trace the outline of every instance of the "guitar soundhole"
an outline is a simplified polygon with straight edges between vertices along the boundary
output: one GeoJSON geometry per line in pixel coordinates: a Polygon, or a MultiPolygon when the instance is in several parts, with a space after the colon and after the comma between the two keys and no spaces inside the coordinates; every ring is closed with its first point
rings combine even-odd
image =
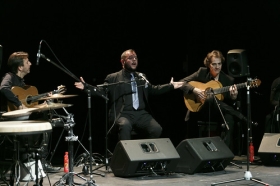
{"type": "Polygon", "coordinates": [[[207,88],[205,91],[205,96],[207,97],[212,94],[212,90],[211,92],[212,89],[211,88],[207,88]]]}
{"type": "Polygon", "coordinates": [[[26,102],[29,106],[32,102],[32,99],[28,99],[32,97],[33,96],[27,96],[26,98],[26,102]]]}

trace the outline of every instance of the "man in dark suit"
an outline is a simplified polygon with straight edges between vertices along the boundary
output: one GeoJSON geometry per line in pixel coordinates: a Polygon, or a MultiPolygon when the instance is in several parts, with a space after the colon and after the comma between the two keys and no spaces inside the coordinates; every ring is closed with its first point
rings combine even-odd
{"type": "Polygon", "coordinates": [[[280,128],[279,115],[280,111],[279,107],[280,97],[280,77],[277,78],[273,80],[275,81],[272,82],[270,96],[270,102],[271,110],[274,110],[266,116],[265,125],[265,133],[275,133],[280,132],[280,128]]]}
{"type": "MultiPolygon", "coordinates": [[[[234,78],[226,74],[222,70],[222,64],[225,60],[221,52],[217,50],[213,50],[212,52],[208,53],[204,61],[204,65],[207,67],[201,67],[194,73],[179,81],[186,82],[181,89],[183,90],[185,94],[193,94],[197,100],[204,102],[201,108],[197,114],[188,110],[186,121],[187,121],[192,117],[189,115],[199,115],[194,119],[196,120],[201,117],[206,118],[206,122],[208,120],[220,121],[220,123],[224,123],[223,116],[229,128],[225,137],[224,136],[225,143],[229,146],[231,145],[231,141],[234,123],[234,116],[242,120],[247,120],[241,113],[236,111],[231,105],[237,100],[238,92],[236,85],[234,83],[234,78]],[[222,101],[218,99],[214,99],[214,97],[211,90],[208,91],[194,86],[189,83],[191,81],[195,81],[203,84],[207,83],[212,80],[218,83],[216,84],[223,86],[221,87],[230,86],[229,90],[223,93],[222,95],[224,99],[222,101]]],[[[192,131],[191,134],[195,134],[192,131]]],[[[196,136],[190,136],[193,137],[198,137],[196,136]]]]}
{"type": "MultiPolygon", "coordinates": [[[[140,73],[136,71],[138,64],[138,60],[135,50],[130,49],[123,52],[121,56],[121,62],[123,69],[117,72],[107,75],[104,86],[99,89],[104,96],[107,88],[109,103],[109,122],[114,125],[118,126],[119,140],[131,140],[131,131],[134,130],[138,133],[142,134],[143,138],[159,138],[162,132],[162,128],[158,122],[154,119],[148,111],[148,99],[149,95],[157,95],[166,93],[174,89],[180,88],[184,82],[174,82],[172,78],[169,84],[159,85],[156,86],[149,83],[144,74],[140,73]],[[133,87],[137,84],[137,88],[133,87]]],[[[76,82],[75,85],[78,89],[86,90],[83,78],[81,77],[81,82],[76,82]]],[[[99,95],[92,87],[88,87],[93,95],[99,95]]]]}

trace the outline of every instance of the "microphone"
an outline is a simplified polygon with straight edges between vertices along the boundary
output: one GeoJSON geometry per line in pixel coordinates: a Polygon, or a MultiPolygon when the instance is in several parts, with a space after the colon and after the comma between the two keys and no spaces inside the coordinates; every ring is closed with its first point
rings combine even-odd
{"type": "Polygon", "coordinates": [[[142,73],[137,74],[144,80],[147,81],[145,82],[149,84],[149,82],[144,76],[142,73]]]}
{"type": "Polygon", "coordinates": [[[36,65],[39,65],[39,60],[41,56],[41,52],[40,54],[42,39],[39,44],[39,50],[38,48],[37,58],[36,65]]]}

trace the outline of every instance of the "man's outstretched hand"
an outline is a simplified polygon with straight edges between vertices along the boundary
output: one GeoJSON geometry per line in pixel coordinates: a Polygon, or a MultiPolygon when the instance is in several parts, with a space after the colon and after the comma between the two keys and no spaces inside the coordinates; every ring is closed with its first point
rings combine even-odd
{"type": "Polygon", "coordinates": [[[74,84],[76,88],[83,90],[84,89],[84,85],[85,81],[84,81],[83,77],[80,77],[81,82],[75,82],[74,84]]]}
{"type": "Polygon", "coordinates": [[[179,89],[177,88],[183,87],[181,86],[185,83],[183,82],[175,82],[173,81],[173,77],[172,77],[170,82],[174,87],[174,89],[179,89]]]}

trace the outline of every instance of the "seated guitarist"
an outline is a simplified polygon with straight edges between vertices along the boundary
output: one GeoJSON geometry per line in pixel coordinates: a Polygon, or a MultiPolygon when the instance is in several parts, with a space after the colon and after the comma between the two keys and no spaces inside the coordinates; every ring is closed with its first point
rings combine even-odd
{"type": "MultiPolygon", "coordinates": [[[[30,73],[30,66],[32,65],[28,58],[29,57],[28,53],[24,52],[15,52],[10,55],[10,56],[8,60],[8,67],[10,68],[10,72],[6,73],[1,82],[0,91],[3,96],[7,101],[11,103],[18,109],[23,109],[27,108],[15,95],[12,91],[12,87],[16,86],[20,87],[24,87],[26,85],[23,78],[29,73],[30,73]]],[[[58,167],[52,167],[50,163],[44,162],[43,163],[43,164],[45,172],[58,172],[60,168],[58,167]]],[[[28,137],[28,144],[31,141],[32,144],[37,143],[42,136],[39,137],[35,135],[32,135],[28,137]]],[[[47,147],[46,149],[45,144],[41,144],[42,150],[43,151],[41,155],[43,159],[41,160],[44,160],[44,156],[48,154],[47,147]]],[[[43,139],[47,145],[49,140],[48,137],[43,139]]],[[[40,119],[38,118],[34,118],[31,113],[29,119],[40,119]]],[[[48,134],[43,134],[44,137],[48,136],[48,134]]],[[[7,104],[5,108],[7,109],[7,104]]],[[[48,118],[43,118],[46,119],[48,118]]]]}
{"type": "MultiPolygon", "coordinates": [[[[221,124],[225,122],[224,121],[215,100],[211,94],[206,93],[205,89],[200,85],[196,87],[194,84],[190,84],[191,81],[195,81],[199,84],[206,84],[213,79],[213,83],[224,87],[226,86],[230,86],[229,90],[221,95],[224,97],[223,101],[216,99],[218,102],[224,117],[230,129],[226,132],[226,136],[224,138],[225,143],[231,148],[231,141],[233,129],[234,121],[234,116],[241,120],[247,120],[241,113],[237,112],[234,108],[230,106],[237,100],[238,92],[236,85],[234,83],[234,78],[226,74],[222,70],[222,65],[225,60],[221,52],[217,50],[213,50],[212,52],[208,53],[204,60],[204,65],[207,67],[201,67],[194,73],[180,80],[181,81],[185,82],[182,88],[186,96],[192,94],[198,102],[204,103],[200,108],[196,110],[192,110],[188,109],[186,120],[187,121],[191,119],[190,115],[196,115],[192,112],[199,112],[199,117],[205,117],[208,119],[204,121],[209,121],[213,119],[215,121],[220,120],[221,124]],[[211,118],[207,118],[208,116],[211,118]]],[[[197,137],[196,135],[191,137],[197,137]]],[[[215,88],[214,86],[210,88],[215,88]]],[[[193,134],[193,131],[190,132],[193,134]]]]}
{"type": "Polygon", "coordinates": [[[273,111],[266,116],[265,125],[265,133],[279,133],[280,131],[280,123],[278,117],[280,111],[279,107],[280,97],[280,77],[279,77],[275,79],[274,79],[271,86],[270,97],[270,104],[271,108],[269,108],[273,111]]]}

